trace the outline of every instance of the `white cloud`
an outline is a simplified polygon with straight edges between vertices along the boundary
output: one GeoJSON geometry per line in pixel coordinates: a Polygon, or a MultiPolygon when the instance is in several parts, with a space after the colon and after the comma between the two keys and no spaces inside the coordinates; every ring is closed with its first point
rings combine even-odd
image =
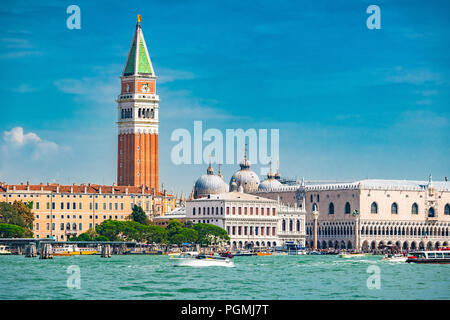
{"type": "Polygon", "coordinates": [[[395,83],[408,83],[417,85],[422,84],[428,82],[439,82],[441,78],[439,74],[430,71],[425,69],[408,70],[404,70],[403,67],[398,67],[394,69],[396,72],[386,78],[387,81],[395,83]]]}
{"type": "Polygon", "coordinates": [[[3,135],[3,139],[5,143],[3,146],[3,151],[8,152],[13,150],[17,151],[25,149],[27,150],[25,151],[30,152],[32,160],[36,160],[48,155],[59,150],[59,146],[54,142],[41,139],[36,133],[31,132],[25,133],[22,127],[15,127],[9,131],[5,131],[3,135]]]}
{"type": "Polygon", "coordinates": [[[178,70],[163,68],[159,68],[157,73],[161,75],[158,76],[158,83],[162,84],[165,83],[174,81],[179,80],[186,80],[195,79],[196,77],[194,73],[188,71],[178,70]]]}

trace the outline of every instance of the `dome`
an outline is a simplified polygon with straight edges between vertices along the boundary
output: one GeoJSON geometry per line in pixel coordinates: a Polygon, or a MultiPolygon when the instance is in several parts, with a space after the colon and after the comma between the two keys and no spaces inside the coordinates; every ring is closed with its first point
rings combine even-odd
{"type": "Polygon", "coordinates": [[[219,175],[215,175],[212,166],[210,165],[207,170],[207,174],[201,176],[196,182],[194,188],[194,198],[199,198],[211,194],[218,194],[228,192],[228,186],[219,175]]]}
{"type": "Polygon", "coordinates": [[[275,175],[273,174],[271,169],[270,169],[267,175],[267,179],[262,182],[261,183],[258,188],[259,191],[268,191],[276,189],[283,185],[277,180],[276,176],[278,172],[275,175]]]}
{"type": "Polygon", "coordinates": [[[244,192],[249,193],[257,190],[259,186],[260,180],[256,173],[250,169],[250,163],[247,159],[245,154],[243,160],[240,164],[241,169],[233,174],[230,181],[230,185],[234,181],[238,187],[242,186],[244,192]]]}
{"type": "Polygon", "coordinates": [[[269,179],[267,179],[262,182],[261,183],[258,188],[259,191],[268,191],[276,189],[282,186],[282,184],[277,180],[273,178],[269,179]]]}

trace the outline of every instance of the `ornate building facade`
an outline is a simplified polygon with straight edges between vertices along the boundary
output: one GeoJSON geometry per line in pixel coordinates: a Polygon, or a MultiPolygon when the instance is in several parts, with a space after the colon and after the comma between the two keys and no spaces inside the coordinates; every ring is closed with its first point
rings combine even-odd
{"type": "Polygon", "coordinates": [[[143,185],[157,192],[159,183],[158,146],[159,108],[159,97],[156,93],[156,77],[140,25],[140,15],[138,20],[126,63],[121,78],[121,92],[117,99],[118,105],[118,152],[117,175],[118,185],[127,186],[139,186],[143,185]]]}
{"type": "Polygon", "coordinates": [[[446,181],[432,181],[431,177],[428,181],[390,180],[380,180],[370,179],[347,183],[317,184],[294,186],[285,186],[275,189],[254,193],[271,199],[279,197],[281,202],[290,203],[297,203],[300,207],[304,206],[307,213],[306,225],[308,246],[313,247],[314,239],[314,227],[313,211],[318,214],[317,246],[322,249],[330,248],[368,250],[374,250],[381,245],[394,245],[405,250],[412,250],[420,248],[435,248],[441,246],[448,246],[450,241],[450,183],[446,181]],[[358,215],[353,215],[356,209],[358,215]]]}
{"type": "Polygon", "coordinates": [[[164,190],[163,192],[154,193],[147,187],[110,186],[90,184],[72,185],[46,184],[33,185],[29,184],[9,185],[0,183],[0,201],[12,204],[15,201],[22,201],[26,203],[32,203],[32,210],[35,216],[33,231],[36,238],[45,238],[54,237],[58,240],[66,240],[70,237],[78,235],[109,219],[123,221],[131,214],[133,205],[141,206],[149,218],[166,214],[174,209],[176,200],[164,190]]]}

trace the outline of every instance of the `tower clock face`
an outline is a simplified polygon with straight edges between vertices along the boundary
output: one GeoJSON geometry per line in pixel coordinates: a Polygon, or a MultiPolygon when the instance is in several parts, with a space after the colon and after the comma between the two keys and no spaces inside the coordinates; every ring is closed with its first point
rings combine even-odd
{"type": "Polygon", "coordinates": [[[142,86],[141,91],[145,93],[149,92],[149,87],[148,83],[144,83],[142,86]]]}

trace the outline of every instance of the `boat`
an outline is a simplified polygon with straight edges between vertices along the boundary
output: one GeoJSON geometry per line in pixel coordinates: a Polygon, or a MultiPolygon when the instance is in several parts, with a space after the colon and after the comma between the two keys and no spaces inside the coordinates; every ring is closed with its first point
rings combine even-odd
{"type": "Polygon", "coordinates": [[[407,258],[406,262],[411,263],[425,263],[442,264],[446,264],[450,263],[450,251],[448,250],[425,250],[423,251],[418,251],[410,253],[410,254],[407,258]]]}
{"type": "Polygon", "coordinates": [[[12,253],[8,247],[4,245],[0,245],[0,255],[8,255],[12,254],[12,253]]]}
{"type": "Polygon", "coordinates": [[[306,249],[305,247],[298,244],[296,244],[292,242],[286,242],[284,248],[283,246],[283,251],[287,252],[288,255],[306,255],[306,249]]]}
{"type": "Polygon", "coordinates": [[[53,256],[64,256],[85,255],[90,255],[97,254],[97,251],[93,249],[89,248],[80,248],[75,245],[66,245],[63,247],[54,247],[53,250],[53,256]]]}
{"type": "Polygon", "coordinates": [[[200,254],[197,252],[186,252],[179,256],[170,256],[169,260],[173,261],[176,266],[185,266],[200,267],[215,266],[234,267],[234,262],[228,257],[223,257],[214,255],[210,255],[200,254]]]}
{"type": "Polygon", "coordinates": [[[257,252],[256,255],[259,256],[270,256],[273,254],[269,252],[257,252]]]}
{"type": "Polygon", "coordinates": [[[396,262],[406,262],[408,257],[400,254],[396,254],[392,255],[384,255],[386,256],[381,259],[385,261],[396,262]]]}
{"type": "Polygon", "coordinates": [[[238,251],[234,253],[233,256],[251,256],[255,255],[255,254],[249,251],[238,251]]]}
{"type": "Polygon", "coordinates": [[[311,251],[306,254],[310,255],[321,255],[321,253],[317,251],[313,250],[315,251],[311,251]]]}
{"type": "Polygon", "coordinates": [[[340,258],[350,258],[365,257],[369,255],[368,253],[342,253],[341,255],[340,253],[340,258]]]}

